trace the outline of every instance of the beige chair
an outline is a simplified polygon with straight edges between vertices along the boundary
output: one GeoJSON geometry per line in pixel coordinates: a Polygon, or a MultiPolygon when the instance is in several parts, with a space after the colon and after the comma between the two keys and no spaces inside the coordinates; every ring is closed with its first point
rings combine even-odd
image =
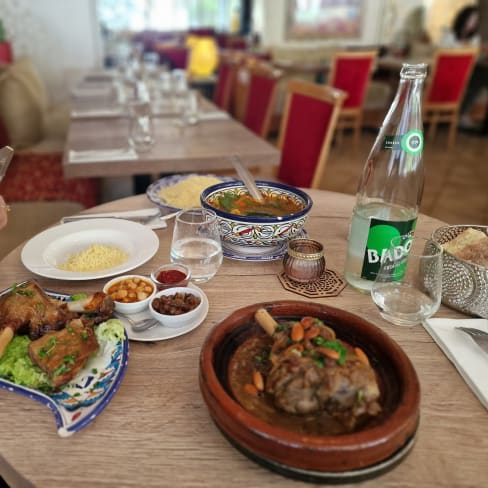
{"type": "Polygon", "coordinates": [[[84,208],[80,203],[64,201],[33,201],[31,202],[10,202],[11,211],[9,213],[9,219],[6,227],[0,231],[0,260],[18,246],[44,229],[58,222],[63,216],[77,214],[84,208]]]}
{"type": "Polygon", "coordinates": [[[0,119],[7,133],[10,145],[18,150],[37,152],[49,152],[62,151],[69,123],[69,109],[67,105],[51,106],[45,85],[30,58],[24,57],[8,65],[0,66],[0,119]]]}

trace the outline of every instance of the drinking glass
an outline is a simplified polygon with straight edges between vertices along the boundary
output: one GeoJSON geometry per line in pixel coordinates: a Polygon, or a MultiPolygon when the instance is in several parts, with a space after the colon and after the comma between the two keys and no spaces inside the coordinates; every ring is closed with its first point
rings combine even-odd
{"type": "Polygon", "coordinates": [[[442,262],[442,247],[432,240],[418,237],[413,238],[409,236],[398,236],[392,239],[390,247],[382,253],[380,268],[371,289],[371,295],[381,314],[384,319],[394,324],[404,326],[414,326],[430,317],[438,310],[441,300],[442,262]]]}
{"type": "Polygon", "coordinates": [[[146,100],[132,99],[127,102],[129,118],[129,134],[128,138],[130,146],[134,148],[138,152],[148,152],[154,143],[154,137],[152,116],[150,103],[146,100]]]}
{"type": "Polygon", "coordinates": [[[176,217],[172,240],[170,257],[172,262],[184,264],[191,269],[191,281],[198,283],[206,282],[214,276],[222,263],[223,257],[219,230],[216,213],[210,209],[198,208],[193,208],[185,210],[181,210],[176,217]]]}
{"type": "Polygon", "coordinates": [[[193,90],[188,90],[182,95],[181,104],[181,111],[180,116],[182,125],[193,125],[197,124],[198,120],[198,97],[197,93],[193,90]]]}

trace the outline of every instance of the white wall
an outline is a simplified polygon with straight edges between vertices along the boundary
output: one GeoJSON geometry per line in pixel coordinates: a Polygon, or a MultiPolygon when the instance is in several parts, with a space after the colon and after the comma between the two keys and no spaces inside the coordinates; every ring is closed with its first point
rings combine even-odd
{"type": "Polygon", "coordinates": [[[54,102],[67,97],[69,84],[73,83],[83,72],[101,66],[102,60],[102,48],[96,19],[95,0],[0,0],[0,14],[7,36],[12,43],[15,57],[30,56],[45,82],[54,102]]]}

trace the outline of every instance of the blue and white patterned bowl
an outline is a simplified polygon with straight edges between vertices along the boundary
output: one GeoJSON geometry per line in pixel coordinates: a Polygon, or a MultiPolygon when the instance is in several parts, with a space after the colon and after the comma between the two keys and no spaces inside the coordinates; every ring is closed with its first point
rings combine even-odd
{"type": "Polygon", "coordinates": [[[282,245],[289,240],[301,234],[303,228],[313,203],[310,197],[304,192],[292,186],[280,183],[265,181],[255,181],[262,194],[271,195],[286,195],[303,206],[302,210],[282,217],[239,216],[213,207],[209,202],[218,195],[231,191],[240,194],[249,192],[241,181],[231,181],[209,186],[200,196],[202,207],[214,210],[218,217],[219,226],[223,245],[235,246],[245,248],[264,248],[282,245]]]}

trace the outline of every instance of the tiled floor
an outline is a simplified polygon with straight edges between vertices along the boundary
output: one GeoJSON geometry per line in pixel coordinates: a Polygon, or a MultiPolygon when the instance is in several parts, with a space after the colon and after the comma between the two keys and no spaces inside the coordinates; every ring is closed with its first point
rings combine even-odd
{"type": "MultiPolygon", "coordinates": [[[[421,212],[437,218],[450,224],[469,224],[488,225],[488,135],[483,137],[459,132],[454,149],[449,152],[446,147],[447,133],[440,131],[434,141],[426,140],[424,149],[425,183],[421,212]]],[[[341,145],[332,148],[321,188],[340,192],[355,194],[364,162],[377,134],[369,130],[363,132],[360,147],[354,148],[351,135],[346,134],[341,145]]]]}

